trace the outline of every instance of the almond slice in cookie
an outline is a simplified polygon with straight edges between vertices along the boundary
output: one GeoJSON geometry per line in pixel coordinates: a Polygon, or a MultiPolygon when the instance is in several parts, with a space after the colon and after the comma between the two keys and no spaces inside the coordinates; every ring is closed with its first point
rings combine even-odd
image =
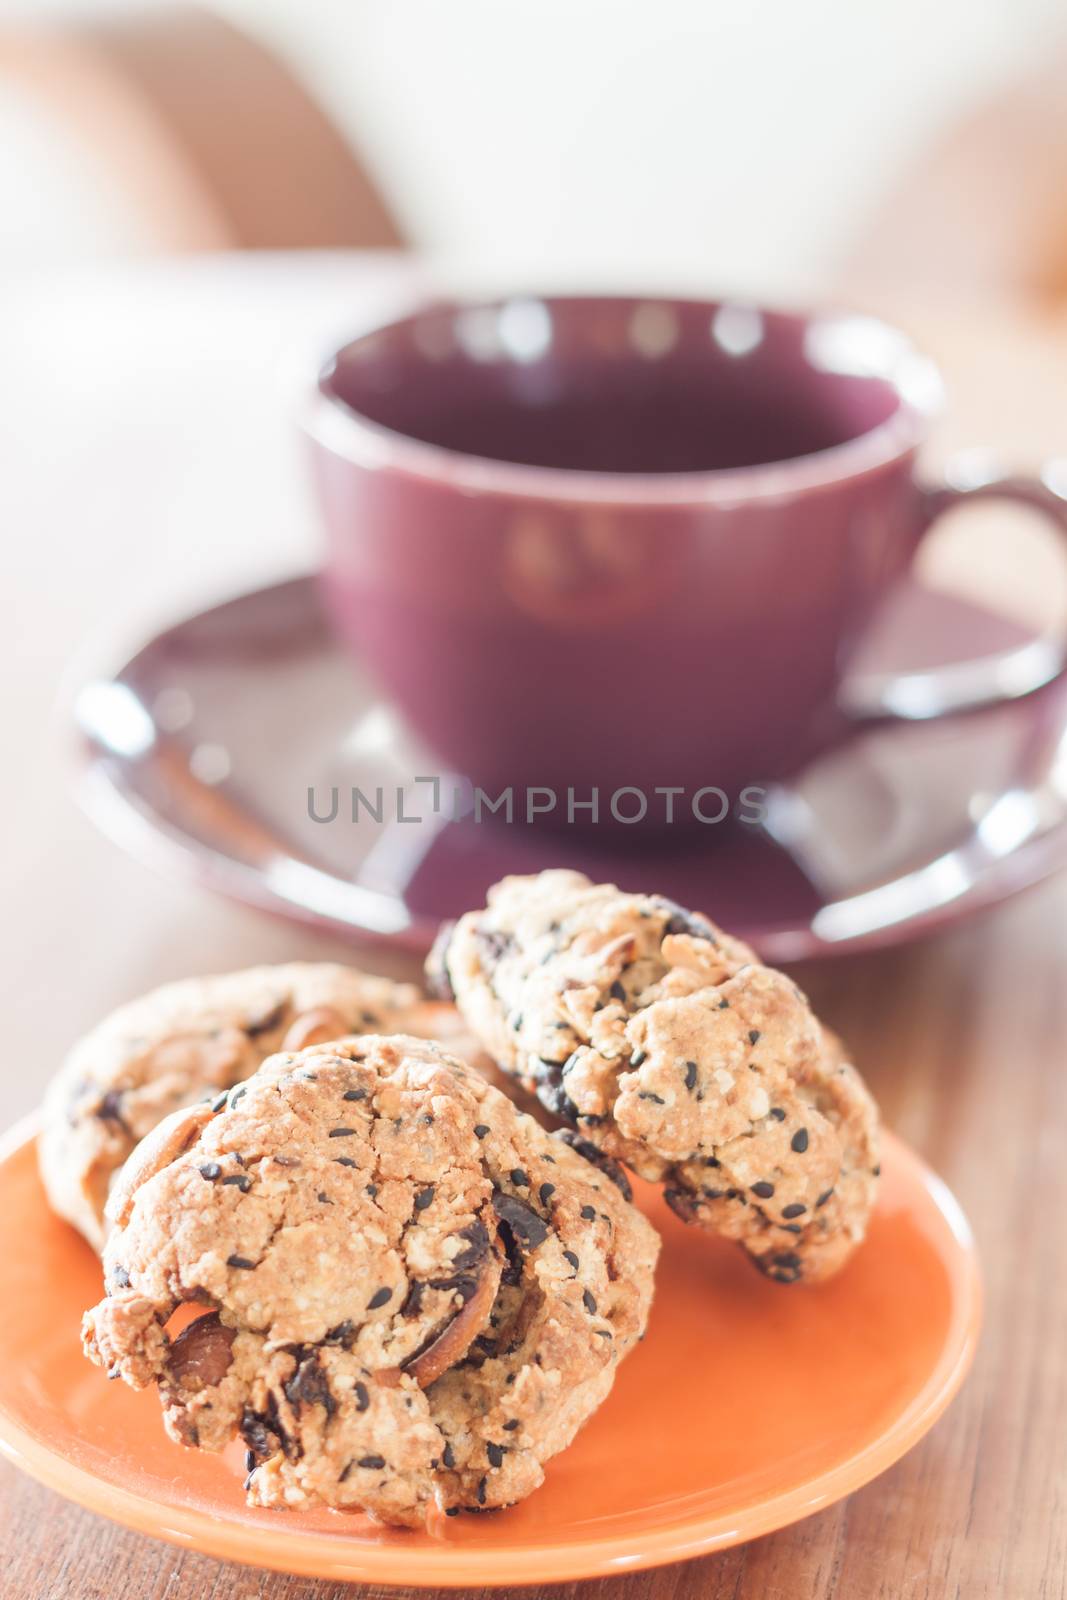
{"type": "Polygon", "coordinates": [[[504,1262],[495,1241],[482,1263],[474,1292],[457,1311],[442,1331],[427,1347],[406,1363],[404,1370],[414,1377],[420,1388],[426,1388],[463,1358],[474,1340],[484,1327],[497,1295],[504,1262]]]}
{"type": "Polygon", "coordinates": [[[282,1040],[281,1049],[286,1052],[294,1052],[343,1037],[352,1031],[338,1012],[329,1006],[319,1006],[302,1013],[295,1017],[282,1040]]]}
{"type": "Polygon", "coordinates": [[[403,1373],[412,1376],[420,1388],[426,1388],[445,1372],[463,1359],[474,1340],[483,1329],[496,1298],[505,1261],[499,1246],[494,1239],[480,1263],[474,1290],[454,1313],[444,1327],[425,1347],[418,1351],[401,1366],[383,1369],[376,1374],[378,1382],[393,1388],[403,1373]]]}

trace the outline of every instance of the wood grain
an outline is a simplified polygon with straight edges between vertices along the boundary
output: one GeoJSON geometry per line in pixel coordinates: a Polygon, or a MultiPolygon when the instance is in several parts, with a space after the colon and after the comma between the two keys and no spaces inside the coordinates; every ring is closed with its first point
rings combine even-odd
{"type": "MultiPolygon", "coordinates": [[[[540,1600],[955,1600],[1063,1600],[1067,1593],[1067,1156],[1067,885],[1060,881],[925,946],[797,971],[825,1018],[847,1037],[895,1128],[941,1172],[963,1203],[977,1234],[986,1277],[987,1317],[976,1367],[960,1397],[924,1442],[892,1470],[845,1502],[792,1528],[713,1558],[623,1579],[525,1590],[540,1600]]],[[[132,538],[109,395],[88,406],[75,390],[67,415],[31,355],[54,336],[46,300],[19,303],[25,359],[0,390],[0,434],[6,396],[17,390],[16,434],[34,439],[33,479],[5,473],[0,500],[15,493],[27,539],[18,552],[25,594],[4,649],[18,652],[22,687],[7,730],[13,746],[33,751],[32,783],[7,787],[0,851],[5,874],[8,996],[0,1077],[0,1116],[8,1121],[38,1098],[40,1078],[78,1031],[120,998],[175,975],[291,956],[335,953],[337,948],[151,877],[114,850],[72,812],[59,749],[40,734],[57,674],[90,615],[138,614],[181,569],[177,531],[146,491],[179,471],[164,426],[144,427],[134,474],[148,520],[132,538]],[[83,560],[62,523],[103,503],[109,514],[94,525],[95,559],[83,560]],[[158,538],[152,571],[137,557],[144,539],[158,538]]],[[[0,1467],[0,1595],[9,1600],[332,1600],[407,1592],[330,1584],[236,1568],[132,1534],[66,1504],[3,1463],[0,1467]]],[[[988,437],[1051,445],[1067,411],[1067,336],[992,315],[968,326],[928,314],[925,324],[948,364],[965,415],[952,421],[952,442],[988,437]],[[982,386],[991,364],[999,382],[982,386]]],[[[160,355],[152,417],[174,422],[202,391],[208,346],[242,352],[245,385],[259,384],[250,334],[263,324],[262,278],[234,278],[231,265],[213,290],[199,268],[195,291],[203,361],[187,360],[189,321],[172,278],[154,289],[148,278],[123,299],[124,335],[117,352],[106,317],[98,319],[113,367],[166,316],[184,332],[181,349],[160,355]]],[[[257,512],[229,530],[212,523],[236,456],[250,466],[264,436],[263,414],[254,414],[247,442],[228,434],[225,451],[200,466],[196,558],[209,566],[224,531],[226,570],[250,572],[267,527],[285,548],[280,521],[298,502],[261,487],[257,512]]],[[[228,428],[239,384],[221,367],[208,387],[226,403],[228,428]]],[[[77,303],[64,314],[82,331],[94,306],[77,303]]]]}

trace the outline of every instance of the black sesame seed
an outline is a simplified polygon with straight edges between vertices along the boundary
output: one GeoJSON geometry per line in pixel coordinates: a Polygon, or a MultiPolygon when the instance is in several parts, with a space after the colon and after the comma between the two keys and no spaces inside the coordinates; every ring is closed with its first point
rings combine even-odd
{"type": "Polygon", "coordinates": [[[355,1338],[356,1326],[350,1319],[345,1319],[328,1330],[324,1337],[324,1343],[331,1344],[340,1344],[346,1349],[350,1349],[355,1338]]]}
{"type": "Polygon", "coordinates": [[[367,1096],[367,1090],[363,1088],[356,1088],[345,1091],[343,1095],[343,1100],[347,1102],[358,1102],[364,1100],[367,1096]]]}
{"type": "Polygon", "coordinates": [[[656,896],[656,903],[661,910],[669,913],[662,931],[663,936],[684,934],[690,937],[703,940],[713,945],[717,943],[710,924],[700,913],[692,913],[665,897],[656,896]]]}
{"type": "Polygon", "coordinates": [[[245,1469],[246,1475],[251,1473],[255,1470],[257,1463],[257,1459],[253,1450],[246,1450],[245,1455],[245,1469]]]}
{"type": "Polygon", "coordinates": [[[815,1203],[816,1208],[820,1208],[828,1202],[834,1191],[832,1187],[820,1194],[815,1203]]]}
{"type": "Polygon", "coordinates": [[[349,1168],[354,1168],[358,1165],[353,1158],[345,1156],[338,1158],[334,1158],[335,1163],[349,1168]]]}
{"type": "Polygon", "coordinates": [[[415,1196],[414,1205],[416,1212],[420,1212],[426,1209],[432,1204],[435,1193],[435,1188],[431,1185],[426,1187],[415,1196]]]}
{"type": "Polygon", "coordinates": [[[505,1452],[504,1447],[492,1442],[488,1442],[486,1448],[487,1457],[491,1468],[498,1469],[502,1465],[505,1452]]]}
{"type": "Polygon", "coordinates": [[[480,1140],[485,1138],[490,1131],[489,1125],[479,1124],[474,1127],[474,1135],[480,1140]]]}
{"type": "Polygon", "coordinates": [[[376,1198],[378,1191],[377,1185],[372,1183],[367,1185],[365,1191],[368,1196],[372,1199],[376,1198]]]}
{"type": "Polygon", "coordinates": [[[460,1513],[460,1508],[456,1506],[451,1506],[446,1508],[444,1514],[448,1517],[457,1517],[460,1513]]]}
{"type": "Polygon", "coordinates": [[[485,1505],[486,1501],[487,1480],[484,1476],[479,1482],[476,1495],[477,1501],[480,1506],[485,1505]]]}
{"type": "Polygon", "coordinates": [[[220,1176],[222,1168],[218,1162],[210,1162],[199,1168],[201,1176],[208,1180],[215,1180],[220,1176]]]}
{"type": "Polygon", "coordinates": [[[780,1107],[771,1107],[769,1115],[777,1121],[784,1121],[786,1118],[786,1113],[784,1109],[780,1107]]]}
{"type": "Polygon", "coordinates": [[[368,1310],[374,1310],[380,1308],[387,1304],[392,1297],[393,1290],[386,1286],[376,1290],[368,1303],[368,1310]]]}
{"type": "Polygon", "coordinates": [[[639,1098],[643,1100],[652,1102],[659,1105],[665,1104],[664,1099],[658,1095],[650,1091],[640,1091],[639,1098]]]}
{"type": "Polygon", "coordinates": [[[255,1270],[256,1263],[249,1259],[239,1255],[231,1254],[227,1259],[227,1265],[232,1268],[246,1270],[255,1270]]]}
{"type": "Polygon", "coordinates": [[[365,1469],[374,1470],[379,1470],[385,1467],[385,1458],[380,1455],[374,1454],[370,1454],[358,1459],[358,1466],[365,1469]]]}
{"type": "Polygon", "coordinates": [[[575,1272],[580,1268],[580,1260],[577,1254],[571,1250],[565,1249],[563,1253],[564,1258],[575,1272]]]}
{"type": "Polygon", "coordinates": [[[758,1042],[761,1036],[761,1031],[757,1029],[751,1029],[748,1034],[748,1038],[751,1045],[755,1046],[758,1042]]]}
{"type": "Polygon", "coordinates": [[[333,1205],[333,1202],[329,1195],[324,1191],[319,1191],[317,1196],[319,1203],[329,1204],[333,1205]]]}
{"type": "Polygon", "coordinates": [[[232,1109],[239,1101],[243,1097],[247,1094],[247,1086],[242,1086],[229,1097],[229,1104],[232,1109]]]}
{"type": "Polygon", "coordinates": [[[583,1292],[582,1297],[585,1308],[590,1315],[595,1315],[597,1310],[597,1304],[595,1296],[586,1288],[583,1292]]]}
{"type": "Polygon", "coordinates": [[[232,1185],[239,1187],[242,1193],[246,1193],[250,1190],[252,1181],[247,1174],[242,1173],[225,1176],[221,1181],[223,1186],[232,1185]]]}
{"type": "Polygon", "coordinates": [[[521,1423],[519,1418],[515,1418],[507,1420],[503,1425],[503,1431],[515,1431],[520,1427],[521,1423]]]}
{"type": "Polygon", "coordinates": [[[330,1129],[328,1135],[331,1139],[351,1136],[355,1134],[356,1130],[350,1127],[344,1126],[330,1129]]]}
{"type": "Polygon", "coordinates": [[[526,1173],[521,1168],[511,1169],[510,1178],[511,1182],[517,1187],[529,1187],[529,1180],[526,1173]]]}
{"type": "Polygon", "coordinates": [[[638,1049],[631,1054],[630,1063],[630,1067],[636,1069],[647,1059],[647,1052],[643,1049],[638,1049]]]}
{"type": "Polygon", "coordinates": [[[224,1093],[213,1100],[211,1104],[211,1112],[218,1113],[227,1105],[228,1099],[228,1094],[224,1093]]]}
{"type": "Polygon", "coordinates": [[[782,1212],[782,1216],[787,1219],[791,1219],[804,1214],[807,1208],[805,1204],[797,1202],[786,1206],[782,1212]]]}
{"type": "Polygon", "coordinates": [[[720,1010],[729,1008],[730,1004],[729,1000],[725,998],[720,1000],[718,1008],[720,1010]]]}
{"type": "Polygon", "coordinates": [[[611,984],[610,992],[611,996],[618,1001],[622,1002],[626,1002],[626,992],[624,986],[620,981],[617,980],[611,984]]]}
{"type": "Polygon", "coordinates": [[[454,1469],[455,1465],[455,1459],[453,1450],[451,1444],[446,1443],[442,1455],[442,1462],[446,1469],[454,1469]]]}
{"type": "Polygon", "coordinates": [[[688,1091],[692,1091],[695,1088],[697,1079],[697,1062],[690,1060],[686,1062],[685,1073],[685,1086],[688,1091]]]}
{"type": "Polygon", "coordinates": [[[581,1208],[580,1215],[584,1220],[590,1221],[595,1220],[596,1214],[595,1208],[591,1205],[586,1205],[581,1208]]]}
{"type": "Polygon", "coordinates": [[[555,1187],[552,1183],[546,1182],[540,1185],[539,1192],[539,1197],[542,1204],[547,1206],[551,1197],[555,1191],[555,1187]]]}
{"type": "Polygon", "coordinates": [[[762,1199],[768,1199],[772,1197],[775,1191],[774,1184],[766,1180],[762,1180],[750,1186],[753,1193],[762,1199]]]}
{"type": "Polygon", "coordinates": [[[807,1150],[809,1142],[808,1130],[805,1128],[800,1128],[793,1135],[791,1141],[791,1148],[795,1153],[802,1154],[807,1150]]]}
{"type": "Polygon", "coordinates": [[[370,1403],[369,1391],[363,1382],[357,1381],[354,1386],[354,1393],[357,1411],[361,1413],[366,1411],[369,1407],[370,1403]]]}

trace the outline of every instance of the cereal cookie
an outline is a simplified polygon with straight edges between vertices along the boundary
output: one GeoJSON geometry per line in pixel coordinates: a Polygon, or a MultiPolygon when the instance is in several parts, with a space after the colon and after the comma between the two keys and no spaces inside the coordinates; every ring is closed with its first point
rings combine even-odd
{"type": "Polygon", "coordinates": [[[764,1272],[778,1281],[816,1280],[834,1273],[863,1237],[874,1197],[878,1170],[876,1107],[858,1075],[791,982],[709,921],[659,897],[624,893],[569,871],[549,871],[537,877],[509,877],[490,891],[488,906],[444,930],[431,959],[431,981],[455,998],[469,1025],[499,1063],[595,1145],[666,1187],[666,1199],[680,1216],[741,1242],[764,1272]]]}
{"type": "Polygon", "coordinates": [[[239,1434],[247,1445],[249,1502],[269,1506],[364,1508],[383,1521],[419,1527],[442,1511],[497,1508],[520,1500],[542,1483],[544,1462],[565,1446],[611,1388],[616,1366],[646,1328],[658,1238],[607,1170],[538,1126],[471,1070],[433,1044],[402,1037],[365,1037],[273,1057],[217,1109],[204,1103],[173,1114],[141,1145],[114,1188],[104,1262],[107,1296],[84,1319],[89,1358],[137,1388],[158,1383],[168,1433],[184,1444],[216,1451],[239,1434]],[[174,1337],[166,1325],[182,1301],[211,1308],[174,1337]]]}
{"type": "Polygon", "coordinates": [[[414,984],[399,984],[337,964],[292,964],[174,982],[116,1010],[76,1047],[46,1093],[39,1150],[43,1180],[52,1208],[75,1225],[98,1250],[103,1245],[103,1212],[112,1178],[138,1141],[171,1111],[214,1092],[223,1092],[252,1073],[269,1054],[354,1032],[395,1031],[452,1039],[458,1032],[458,1018],[452,1008],[424,1001],[414,984]]]}

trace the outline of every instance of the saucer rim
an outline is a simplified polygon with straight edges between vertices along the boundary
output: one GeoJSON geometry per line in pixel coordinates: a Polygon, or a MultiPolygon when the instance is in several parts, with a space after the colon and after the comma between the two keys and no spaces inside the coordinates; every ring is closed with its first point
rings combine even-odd
{"type": "MultiPolygon", "coordinates": [[[[397,909],[394,926],[376,927],[368,921],[346,920],[294,900],[284,900],[235,858],[207,848],[169,824],[117,775],[107,753],[79,723],[75,704],[84,691],[124,682],[137,662],[163,638],[215,612],[288,589],[318,589],[322,572],[305,570],[288,577],[271,579],[186,609],[168,622],[158,620],[136,636],[137,641],[108,649],[96,668],[89,667],[67,686],[67,716],[74,729],[78,761],[73,792],[82,809],[107,838],[150,869],[194,883],[235,902],[355,944],[399,949],[419,956],[430,948],[438,927],[437,920],[411,912],[400,894],[375,890],[376,897],[397,909]]],[[[986,865],[959,896],[946,903],[918,909],[857,933],[831,938],[819,933],[813,923],[828,906],[849,901],[823,901],[807,922],[783,920],[736,930],[771,964],[824,959],[891,948],[921,940],[994,907],[1045,881],[1067,864],[1067,802],[1055,822],[1036,839],[1024,841],[986,865]]],[[[879,887],[894,888],[910,876],[911,868],[879,887]]]]}

